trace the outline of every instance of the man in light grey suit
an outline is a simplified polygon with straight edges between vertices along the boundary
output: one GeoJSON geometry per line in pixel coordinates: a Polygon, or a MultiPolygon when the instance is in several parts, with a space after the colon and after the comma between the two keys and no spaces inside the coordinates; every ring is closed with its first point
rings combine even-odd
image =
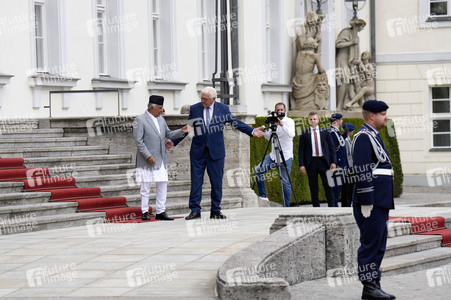
{"type": "Polygon", "coordinates": [[[180,129],[171,131],[162,116],[164,99],[162,96],[153,95],[149,97],[148,110],[143,114],[135,118],[134,127],[134,138],[137,145],[136,168],[136,181],[141,183],[141,196],[142,220],[150,220],[148,201],[149,201],[150,186],[150,182],[156,182],[156,219],[161,220],[175,220],[166,214],[165,207],[168,180],[166,158],[166,147],[170,148],[171,144],[166,142],[166,139],[182,138],[184,133],[188,133],[192,128],[188,125],[180,129]]]}

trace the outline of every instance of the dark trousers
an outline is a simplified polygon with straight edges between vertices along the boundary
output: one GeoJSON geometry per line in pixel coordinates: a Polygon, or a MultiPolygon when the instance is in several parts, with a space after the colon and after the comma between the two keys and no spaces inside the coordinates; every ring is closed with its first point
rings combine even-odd
{"type": "Polygon", "coordinates": [[[353,209],[355,219],[360,231],[360,246],[358,250],[358,275],[360,281],[370,281],[374,280],[379,281],[381,277],[380,266],[386,250],[387,236],[388,231],[387,227],[387,223],[389,215],[389,209],[376,207],[373,207],[370,217],[364,218],[361,212],[361,205],[355,205],[353,209]]]}
{"type": "Polygon", "coordinates": [[[353,188],[354,184],[353,183],[349,183],[346,181],[345,181],[342,187],[341,198],[341,206],[344,207],[350,207],[352,203],[353,192],[353,188]]]}
{"type": "Polygon", "coordinates": [[[314,207],[319,207],[320,205],[318,194],[318,175],[320,175],[322,182],[323,187],[325,191],[329,207],[333,207],[335,206],[333,198],[332,191],[328,183],[326,173],[330,168],[327,164],[326,160],[323,158],[313,158],[310,164],[307,168],[307,172],[310,191],[311,195],[312,203],[314,207]]]}
{"type": "Polygon", "coordinates": [[[224,169],[224,158],[216,160],[213,160],[210,155],[207,147],[206,146],[204,152],[201,157],[201,158],[197,160],[191,159],[191,188],[189,202],[189,208],[195,212],[200,212],[201,208],[200,204],[202,199],[202,185],[203,185],[205,169],[207,169],[207,173],[209,177],[211,185],[211,212],[217,212],[221,211],[220,205],[222,198],[222,189],[224,169]]]}

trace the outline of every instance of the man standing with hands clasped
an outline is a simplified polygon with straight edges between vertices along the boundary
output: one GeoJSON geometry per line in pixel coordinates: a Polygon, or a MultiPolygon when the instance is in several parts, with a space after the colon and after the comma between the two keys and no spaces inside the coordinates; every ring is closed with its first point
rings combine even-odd
{"type": "Polygon", "coordinates": [[[361,245],[358,250],[358,276],[363,285],[362,299],[395,299],[396,297],[385,292],[381,288],[380,281],[381,277],[380,266],[385,253],[387,240],[387,224],[390,209],[394,209],[394,174],[387,150],[378,132],[386,126],[388,105],[384,101],[370,100],[363,103],[362,112],[365,123],[354,137],[352,147],[352,155],[355,173],[358,177],[367,179],[355,182],[353,201],[353,210],[355,219],[360,231],[360,241],[361,245]]]}
{"type": "Polygon", "coordinates": [[[320,204],[318,194],[318,174],[320,175],[325,192],[329,207],[333,207],[335,206],[331,189],[328,183],[326,175],[327,170],[332,170],[336,168],[336,156],[334,146],[329,131],[326,129],[318,126],[319,120],[317,112],[310,112],[308,116],[308,120],[310,128],[302,132],[299,141],[299,163],[301,175],[307,173],[313,207],[320,207],[320,204]]]}
{"type": "Polygon", "coordinates": [[[166,139],[182,137],[184,133],[188,133],[192,128],[187,125],[181,129],[171,131],[162,116],[164,99],[162,96],[153,95],[149,97],[148,110],[141,115],[135,118],[133,135],[137,146],[136,165],[136,181],[141,183],[141,196],[142,220],[150,220],[149,209],[149,204],[150,182],[156,182],[156,220],[175,220],[166,214],[165,207],[168,177],[166,159],[166,148],[173,146],[171,141],[166,142],[166,139]]]}

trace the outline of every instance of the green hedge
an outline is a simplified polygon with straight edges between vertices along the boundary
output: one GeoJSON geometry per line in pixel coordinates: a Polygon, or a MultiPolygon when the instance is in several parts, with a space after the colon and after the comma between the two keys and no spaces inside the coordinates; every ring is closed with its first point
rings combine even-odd
{"type": "MultiPolygon", "coordinates": [[[[311,203],[310,192],[308,184],[307,174],[301,175],[299,169],[298,156],[299,136],[303,130],[309,127],[308,122],[306,117],[292,117],[296,125],[296,134],[293,141],[293,152],[294,156],[291,173],[291,179],[298,204],[307,204],[311,203]]],[[[390,136],[386,127],[379,132],[389,152],[390,157],[395,173],[394,183],[395,197],[399,197],[402,193],[403,176],[400,157],[399,149],[396,136],[390,136]]],[[[266,182],[266,189],[268,197],[271,201],[282,203],[282,195],[281,182],[277,170],[273,169],[265,174],[266,182]]],[[[252,138],[250,141],[250,154],[251,174],[253,174],[254,167],[261,161],[268,142],[265,138],[252,138]]],[[[344,122],[352,123],[356,128],[354,132],[355,134],[363,124],[363,119],[359,118],[344,118],[344,122]]],[[[320,178],[319,179],[319,198],[321,202],[327,202],[320,178]]],[[[268,129],[269,125],[264,123],[266,117],[257,117],[254,127],[259,127],[264,124],[268,129]]],[[[324,121],[319,125],[326,128],[330,127],[330,122],[324,121]]],[[[296,200],[292,194],[291,201],[291,206],[296,206],[296,200]]],[[[254,190],[258,196],[257,186],[255,183],[254,190]]],[[[271,149],[269,147],[267,155],[271,149]]],[[[251,181],[251,186],[253,185],[253,181],[251,181]]]]}

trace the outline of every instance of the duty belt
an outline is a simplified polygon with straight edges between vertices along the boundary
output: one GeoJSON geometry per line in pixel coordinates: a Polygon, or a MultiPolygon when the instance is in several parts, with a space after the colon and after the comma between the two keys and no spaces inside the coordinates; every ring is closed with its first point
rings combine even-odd
{"type": "Polygon", "coordinates": [[[381,175],[390,176],[394,176],[394,170],[392,169],[387,169],[377,168],[373,170],[373,175],[381,175]]]}

